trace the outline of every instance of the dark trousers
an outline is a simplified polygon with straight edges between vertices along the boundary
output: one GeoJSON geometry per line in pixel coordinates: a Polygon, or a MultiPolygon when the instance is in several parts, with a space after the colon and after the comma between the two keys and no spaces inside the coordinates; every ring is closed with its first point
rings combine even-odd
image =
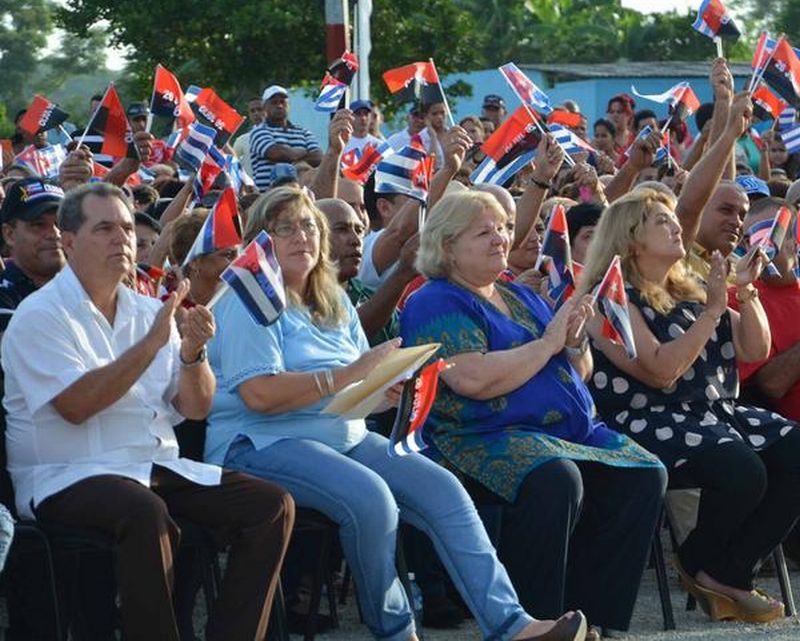
{"type": "Polygon", "coordinates": [[[667,479],[663,468],[617,468],[601,464],[558,459],[544,464],[532,471],[524,480],[515,503],[502,506],[499,557],[506,567],[525,610],[538,618],[557,618],[567,609],[582,609],[591,623],[616,630],[628,630],[642,574],[646,566],[652,537],[660,512],[667,479]]]}
{"type": "Polygon", "coordinates": [[[173,560],[181,532],[171,517],[185,518],[209,530],[221,544],[231,544],[227,567],[220,594],[210,615],[206,637],[210,641],[260,641],[265,635],[271,605],[294,519],[294,504],[288,493],[281,488],[241,473],[224,471],[220,485],[211,487],[195,484],[165,468],[156,466],[153,471],[151,489],[129,479],[110,475],[91,477],[75,484],[42,502],[37,509],[37,517],[75,527],[94,528],[115,538],[115,576],[120,599],[125,637],[128,641],[178,641],[178,633],[172,604],[173,560]]]}
{"type": "Polygon", "coordinates": [[[692,576],[702,569],[721,583],[744,590],[752,590],[754,577],[761,562],[787,535],[800,515],[800,429],[795,430],[763,451],[756,452],[740,441],[729,442],[699,453],[670,473],[670,488],[702,488],[697,525],[680,548],[679,557],[684,568],[692,576]]]}

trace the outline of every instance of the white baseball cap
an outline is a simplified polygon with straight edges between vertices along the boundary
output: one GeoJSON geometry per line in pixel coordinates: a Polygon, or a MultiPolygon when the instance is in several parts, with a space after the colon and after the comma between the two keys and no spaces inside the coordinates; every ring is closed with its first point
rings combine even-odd
{"type": "Polygon", "coordinates": [[[265,89],[262,95],[262,102],[266,102],[272,97],[280,94],[284,95],[288,97],[288,91],[284,87],[277,85],[272,85],[265,89]]]}

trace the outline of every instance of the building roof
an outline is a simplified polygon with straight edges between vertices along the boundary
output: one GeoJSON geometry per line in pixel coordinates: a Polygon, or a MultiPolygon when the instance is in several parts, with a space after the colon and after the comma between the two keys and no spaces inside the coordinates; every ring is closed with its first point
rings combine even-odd
{"type": "MultiPolygon", "coordinates": [[[[533,70],[567,79],[587,79],[641,77],[708,77],[710,69],[710,61],[649,61],[645,62],[619,61],[618,62],[593,64],[584,63],[566,64],[555,63],[551,64],[524,64],[520,65],[522,69],[533,70]]],[[[751,72],[750,63],[728,63],[733,76],[748,76],[751,72]]]]}

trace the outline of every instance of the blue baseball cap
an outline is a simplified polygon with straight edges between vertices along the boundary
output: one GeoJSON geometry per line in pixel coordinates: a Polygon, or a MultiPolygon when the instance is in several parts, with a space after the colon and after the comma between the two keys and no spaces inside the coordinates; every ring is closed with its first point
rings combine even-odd
{"type": "Polygon", "coordinates": [[[758,195],[771,196],[768,185],[765,181],[755,176],[749,175],[741,175],[736,178],[735,182],[744,189],[748,196],[758,195]]]}
{"type": "Polygon", "coordinates": [[[373,104],[370,100],[361,99],[355,100],[350,103],[349,108],[353,113],[361,109],[366,109],[371,111],[373,107],[373,104]]]}

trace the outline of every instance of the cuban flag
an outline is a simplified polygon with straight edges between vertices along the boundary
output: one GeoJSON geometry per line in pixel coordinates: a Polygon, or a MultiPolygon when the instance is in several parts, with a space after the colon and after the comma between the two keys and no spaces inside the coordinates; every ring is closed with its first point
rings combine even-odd
{"type": "MultiPolygon", "coordinates": [[[[665,130],[662,134],[661,146],[656,151],[654,162],[656,165],[667,160],[669,153],[669,132],[665,130]]],[[[646,138],[653,132],[653,128],[649,125],[647,125],[636,135],[636,140],[646,138]]],[[[631,144],[625,152],[625,156],[628,157],[633,146],[631,144]]]]}
{"type": "Polygon", "coordinates": [[[721,0],[703,0],[698,11],[698,15],[692,27],[700,33],[711,38],[728,38],[735,40],[739,38],[741,33],[737,26],[731,17],[727,9],[721,0]]]}
{"type": "Polygon", "coordinates": [[[437,391],[439,374],[447,367],[444,359],[438,359],[432,363],[418,370],[405,382],[396,417],[389,440],[388,453],[389,457],[399,457],[424,450],[428,445],[423,436],[425,423],[434,403],[437,391]]]}
{"type": "Polygon", "coordinates": [[[329,74],[326,74],[322,82],[319,95],[313,108],[317,111],[331,113],[336,111],[339,107],[340,103],[346,92],[348,85],[338,80],[329,74]]]}
{"type": "Polygon", "coordinates": [[[375,171],[375,193],[399,193],[419,201],[424,204],[427,198],[433,164],[433,158],[428,156],[425,152],[410,146],[406,146],[400,150],[384,158],[378,164],[375,171]]]}
{"type": "Polygon", "coordinates": [[[214,145],[214,141],[217,133],[214,128],[194,121],[189,127],[187,136],[180,144],[177,148],[175,154],[176,160],[180,163],[196,172],[198,172],[206,156],[214,145]]]}
{"type": "Polygon", "coordinates": [[[765,65],[762,78],[767,84],[790,105],[800,109],[800,60],[785,38],[779,38],[771,57],[765,65]]]}
{"type": "Polygon", "coordinates": [[[67,119],[69,114],[63,110],[57,105],[41,95],[36,95],[19,122],[19,127],[33,136],[39,133],[53,129],[61,125],[67,119]]]}
{"type": "Polygon", "coordinates": [[[238,195],[243,186],[255,187],[255,185],[251,177],[244,171],[238,158],[234,154],[225,155],[225,170],[232,186],[238,195]]]}
{"type": "Polygon", "coordinates": [[[189,85],[184,95],[186,100],[190,103],[196,102],[198,95],[201,93],[202,89],[201,87],[194,85],[189,85]]]}
{"type": "Polygon", "coordinates": [[[562,205],[557,205],[551,214],[542,244],[536,267],[548,280],[548,294],[556,303],[556,307],[560,307],[574,292],[575,282],[565,209],[562,205]]]}
{"type": "Polygon", "coordinates": [[[57,179],[60,166],[66,158],[67,154],[65,147],[62,145],[52,145],[37,149],[34,145],[30,145],[21,151],[14,159],[14,164],[18,164],[27,168],[36,175],[42,178],[49,179],[57,179]]]}
{"type": "Polygon", "coordinates": [[[194,201],[200,201],[212,188],[218,176],[225,169],[226,159],[223,155],[216,147],[212,146],[209,150],[194,178],[193,185],[194,201]]]}
{"type": "Polygon", "coordinates": [[[590,144],[583,140],[572,131],[566,127],[556,124],[550,126],[550,132],[553,136],[555,140],[564,151],[566,153],[570,155],[580,153],[598,153],[590,144]]]}
{"type": "Polygon", "coordinates": [[[688,82],[682,82],[675,85],[665,92],[658,94],[640,94],[632,84],[631,88],[632,92],[638,97],[662,104],[668,104],[670,113],[675,120],[679,121],[683,121],[700,107],[700,102],[690,86],[688,82]]]}
{"type": "Polygon", "coordinates": [[[224,270],[220,277],[236,294],[256,323],[263,326],[267,326],[276,321],[286,306],[286,298],[281,269],[275,256],[271,239],[265,231],[261,231],[236,259],[224,270]]]}
{"type": "Polygon", "coordinates": [[[523,107],[520,107],[480,146],[486,157],[470,176],[470,180],[476,184],[482,183],[502,185],[506,183],[534,158],[538,145],[541,139],[541,134],[534,121],[535,116],[523,107]]]}
{"type": "MultiPolygon", "coordinates": [[[[764,67],[779,41],[771,37],[767,31],[762,31],[757,42],[751,64],[752,68],[757,75],[764,67]]],[[[792,48],[796,55],[800,56],[800,49],[792,48]]]]}
{"type": "Polygon", "coordinates": [[[360,151],[356,148],[352,149],[348,154],[352,154],[356,160],[351,164],[346,164],[345,157],[342,157],[342,174],[344,177],[357,182],[362,185],[366,183],[370,176],[384,159],[395,152],[387,141],[381,141],[376,144],[368,143],[360,151]]]}
{"type": "Polygon", "coordinates": [[[594,297],[598,305],[598,309],[603,318],[602,335],[625,348],[629,358],[634,359],[637,355],[630,319],[627,296],[621,266],[620,258],[617,254],[612,260],[610,265],[596,291],[594,297]]]}
{"type": "Polygon", "coordinates": [[[793,126],[797,120],[797,111],[794,107],[786,106],[780,114],[778,122],[778,129],[782,131],[783,130],[793,126]]]}
{"type": "Polygon", "coordinates": [[[800,124],[797,124],[781,131],[780,136],[786,147],[787,152],[791,155],[800,151],[800,124]]]}
{"type": "Polygon", "coordinates": [[[499,70],[518,97],[524,104],[537,111],[547,114],[553,110],[551,104],[549,96],[541,90],[517,67],[515,63],[510,62],[498,68],[499,70]]]}
{"type": "Polygon", "coordinates": [[[206,219],[182,265],[184,267],[195,258],[212,253],[218,250],[237,246],[242,243],[241,225],[238,210],[237,196],[231,187],[225,189],[206,219]]]}

